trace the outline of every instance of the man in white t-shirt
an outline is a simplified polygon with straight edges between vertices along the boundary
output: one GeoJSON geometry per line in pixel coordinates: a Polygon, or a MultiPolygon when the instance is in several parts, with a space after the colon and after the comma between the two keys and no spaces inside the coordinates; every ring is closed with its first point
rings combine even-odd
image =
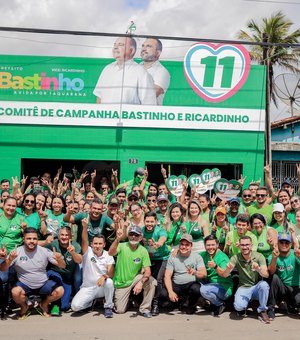
{"type": "Polygon", "coordinates": [[[157,100],[157,105],[162,105],[165,94],[169,86],[170,82],[170,75],[167,69],[159,62],[159,58],[161,54],[162,50],[162,44],[160,40],[155,38],[147,38],[142,45],[141,53],[141,57],[143,61],[141,64],[148,73],[152,76],[154,83],[157,100]]]}
{"type": "Polygon", "coordinates": [[[104,250],[105,244],[105,239],[103,235],[96,235],[92,238],[91,247],[88,246],[88,219],[84,218],[82,221],[82,245],[81,245],[83,256],[83,260],[82,264],[83,268],[83,283],[79,291],[73,299],[71,307],[74,312],[82,310],[92,306],[94,300],[101,297],[105,297],[104,310],[104,314],[106,318],[113,318],[113,313],[112,311],[113,305],[114,285],[113,284],[112,278],[114,274],[114,258],[108,255],[108,252],[104,250]]]}
{"type": "Polygon", "coordinates": [[[97,104],[130,104],[155,105],[157,104],[153,80],[152,78],[144,68],[133,60],[133,57],[136,51],[136,41],[130,37],[120,37],[115,42],[112,50],[113,56],[116,60],[116,61],[106,66],[100,75],[93,93],[97,98],[97,104]]]}

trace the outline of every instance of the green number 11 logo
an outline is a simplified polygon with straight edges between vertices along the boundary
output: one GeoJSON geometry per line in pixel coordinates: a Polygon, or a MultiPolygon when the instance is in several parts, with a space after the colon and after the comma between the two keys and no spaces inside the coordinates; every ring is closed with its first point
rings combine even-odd
{"type": "Polygon", "coordinates": [[[184,64],[184,72],[187,80],[194,91],[205,100],[211,102],[218,102],[223,101],[235,94],[244,84],[248,76],[250,68],[250,58],[248,52],[243,46],[237,45],[225,45],[221,44],[216,46],[211,44],[197,43],[191,47],[185,55],[184,64]]]}

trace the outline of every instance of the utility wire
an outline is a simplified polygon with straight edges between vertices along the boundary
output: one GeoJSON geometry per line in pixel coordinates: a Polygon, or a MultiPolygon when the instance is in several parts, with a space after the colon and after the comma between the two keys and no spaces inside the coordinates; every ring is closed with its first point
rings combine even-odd
{"type": "Polygon", "coordinates": [[[151,37],[164,40],[170,40],[177,41],[179,40],[184,41],[199,42],[199,41],[203,42],[220,43],[231,44],[252,45],[266,47],[278,46],[281,47],[300,47],[300,43],[293,44],[281,43],[259,42],[255,42],[234,40],[214,39],[196,38],[178,37],[147,35],[131,35],[119,33],[111,33],[95,32],[81,31],[59,30],[45,29],[27,28],[5,27],[0,27],[0,31],[12,32],[48,34],[63,35],[88,36],[122,37],[126,37],[130,36],[136,38],[147,38],[151,37]]]}

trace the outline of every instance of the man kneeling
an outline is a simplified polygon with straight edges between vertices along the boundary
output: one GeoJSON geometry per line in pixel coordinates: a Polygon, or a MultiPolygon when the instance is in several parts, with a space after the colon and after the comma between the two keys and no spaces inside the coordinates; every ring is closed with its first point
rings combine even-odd
{"type": "Polygon", "coordinates": [[[6,259],[0,266],[0,271],[7,270],[10,266],[14,265],[18,277],[18,281],[16,285],[12,290],[12,295],[13,299],[21,308],[18,319],[25,319],[30,313],[26,300],[28,295],[40,295],[42,300],[38,309],[37,310],[40,314],[49,318],[48,309],[50,303],[61,298],[64,292],[63,286],[58,286],[57,282],[50,280],[47,275],[46,268],[49,262],[61,268],[65,268],[66,264],[62,256],[53,249],[53,252],[38,245],[38,237],[37,230],[33,228],[26,228],[23,233],[24,234],[23,239],[24,245],[13,250],[6,259]]]}
{"type": "Polygon", "coordinates": [[[104,310],[104,314],[106,318],[112,318],[113,314],[112,310],[113,306],[113,301],[114,287],[112,279],[114,272],[114,260],[112,256],[108,255],[108,252],[104,250],[105,244],[105,239],[103,235],[96,235],[92,238],[91,247],[88,246],[88,221],[86,217],[82,221],[82,233],[83,273],[83,283],[79,291],[73,299],[71,307],[74,312],[86,309],[86,308],[91,307],[94,300],[101,297],[105,297],[104,310]]]}

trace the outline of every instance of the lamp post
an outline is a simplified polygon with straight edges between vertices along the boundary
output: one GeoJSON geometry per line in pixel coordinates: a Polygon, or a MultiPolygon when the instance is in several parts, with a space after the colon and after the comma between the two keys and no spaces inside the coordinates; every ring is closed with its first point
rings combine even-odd
{"type": "MultiPolygon", "coordinates": [[[[267,45],[263,45],[263,63],[266,67],[266,101],[265,114],[266,112],[265,121],[265,163],[266,165],[270,164],[270,170],[272,170],[272,161],[271,140],[271,129],[270,108],[270,89],[271,91],[270,84],[270,65],[269,48],[267,45]]],[[[268,41],[268,35],[267,33],[263,33],[263,43],[267,43],[268,41]]]]}

